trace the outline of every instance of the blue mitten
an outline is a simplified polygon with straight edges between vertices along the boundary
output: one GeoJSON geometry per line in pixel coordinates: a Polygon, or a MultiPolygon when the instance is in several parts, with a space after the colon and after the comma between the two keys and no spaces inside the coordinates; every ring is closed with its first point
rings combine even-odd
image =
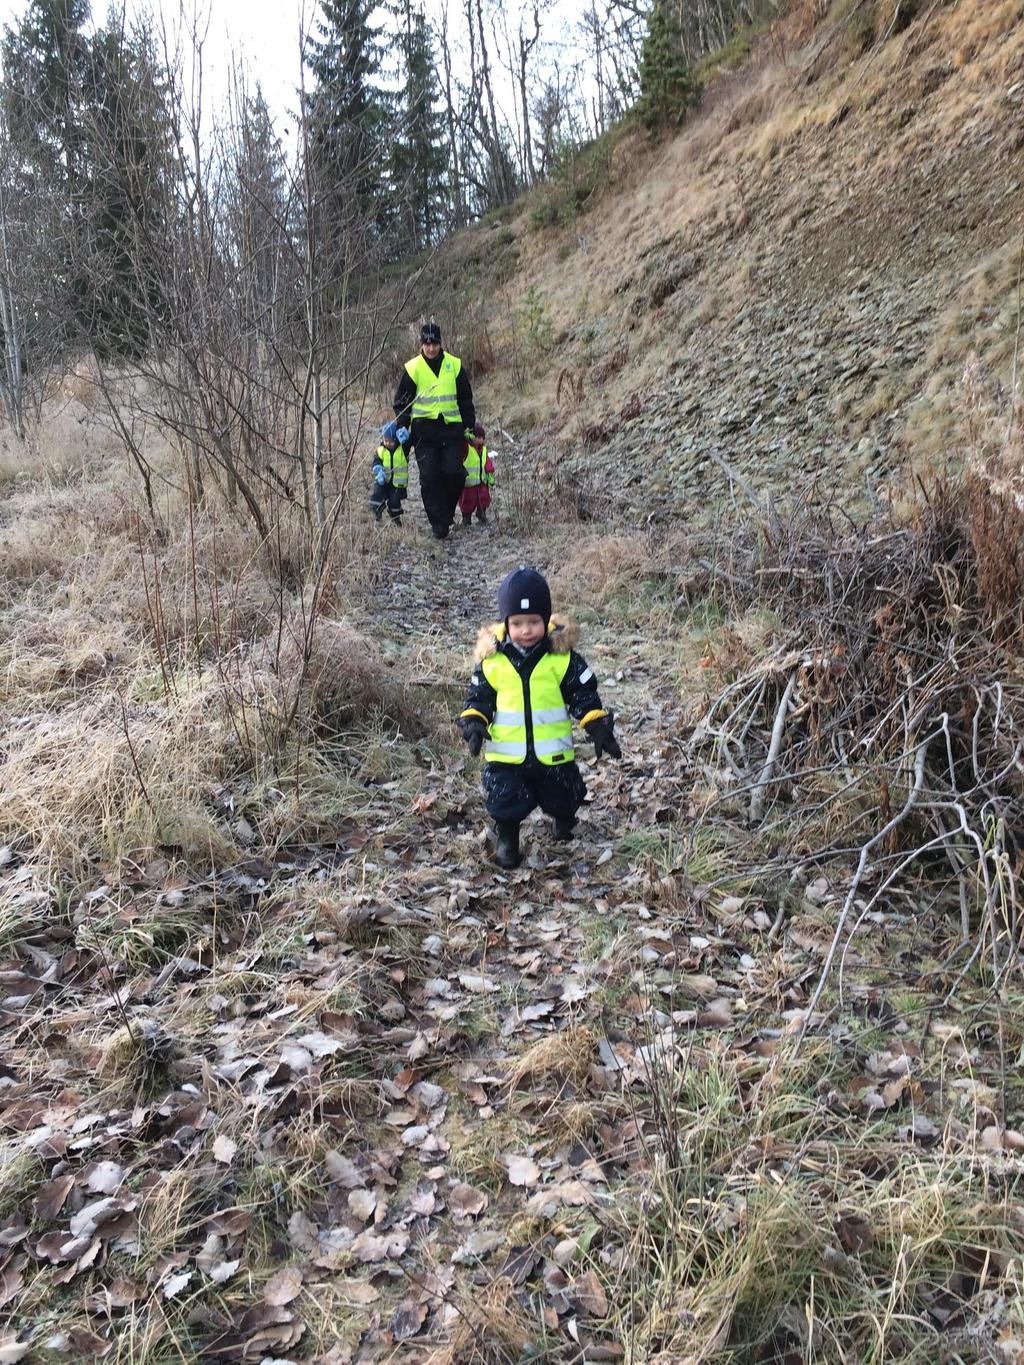
{"type": "Polygon", "coordinates": [[[374,467],[374,477],[377,485],[384,486],[388,481],[388,476],[383,466],[379,465],[374,467]]]}
{"type": "Polygon", "coordinates": [[[410,430],[406,427],[402,426],[397,428],[396,434],[396,438],[399,443],[404,446],[410,440],[411,434],[410,430]]]}

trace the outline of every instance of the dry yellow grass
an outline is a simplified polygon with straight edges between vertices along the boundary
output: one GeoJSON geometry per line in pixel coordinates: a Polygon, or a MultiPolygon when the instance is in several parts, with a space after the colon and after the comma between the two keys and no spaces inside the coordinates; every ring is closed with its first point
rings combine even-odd
{"type": "Polygon", "coordinates": [[[598,1038],[588,1025],[580,1024],[571,1026],[540,1039],[511,1061],[506,1077],[510,1092],[524,1086],[541,1083],[553,1077],[565,1080],[578,1086],[584,1083],[597,1056],[598,1038]]]}

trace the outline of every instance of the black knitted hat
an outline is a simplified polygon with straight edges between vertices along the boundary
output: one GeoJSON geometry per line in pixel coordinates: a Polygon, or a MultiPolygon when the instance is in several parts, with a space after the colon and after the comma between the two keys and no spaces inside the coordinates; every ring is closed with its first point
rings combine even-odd
{"type": "Polygon", "coordinates": [[[521,614],[536,614],[542,616],[546,627],[551,618],[551,597],[548,583],[541,574],[532,568],[521,567],[508,574],[498,588],[498,609],[502,620],[506,622],[510,616],[521,614]]]}
{"type": "Polygon", "coordinates": [[[431,321],[426,323],[421,327],[420,334],[420,340],[421,344],[425,342],[434,342],[441,343],[442,339],[439,325],[435,322],[431,321]]]}

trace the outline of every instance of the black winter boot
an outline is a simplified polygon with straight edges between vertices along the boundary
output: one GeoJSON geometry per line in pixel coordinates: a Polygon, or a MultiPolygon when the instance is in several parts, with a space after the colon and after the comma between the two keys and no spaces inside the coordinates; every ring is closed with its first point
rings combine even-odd
{"type": "Polygon", "coordinates": [[[472,525],[472,515],[464,513],[462,517],[462,529],[469,529],[472,525]]]}
{"type": "Polygon", "coordinates": [[[483,524],[487,524],[487,516],[486,509],[482,508],[476,508],[476,513],[475,513],[478,523],[483,524]]]}
{"type": "Polygon", "coordinates": [[[498,865],[506,869],[512,869],[519,866],[521,862],[521,857],[519,844],[520,826],[519,822],[496,821],[497,839],[495,857],[498,865]]]}
{"type": "Polygon", "coordinates": [[[574,833],[576,822],[575,818],[570,819],[562,818],[556,818],[553,822],[553,836],[556,840],[563,841],[569,841],[574,837],[574,833]]]}

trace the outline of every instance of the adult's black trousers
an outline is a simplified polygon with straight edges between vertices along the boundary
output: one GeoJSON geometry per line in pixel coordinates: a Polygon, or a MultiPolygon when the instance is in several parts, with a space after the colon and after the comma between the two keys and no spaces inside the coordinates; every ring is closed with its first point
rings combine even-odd
{"type": "Polygon", "coordinates": [[[423,505],[435,534],[446,535],[454,520],[457,506],[465,481],[464,451],[465,443],[461,430],[452,426],[448,432],[435,426],[431,430],[416,434],[415,454],[418,466],[423,505]]]}

